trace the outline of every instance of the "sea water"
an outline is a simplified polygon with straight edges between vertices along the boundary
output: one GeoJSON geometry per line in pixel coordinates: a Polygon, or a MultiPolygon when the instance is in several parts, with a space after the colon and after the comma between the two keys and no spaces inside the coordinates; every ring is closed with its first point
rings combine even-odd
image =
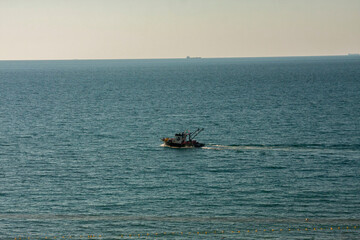
{"type": "Polygon", "coordinates": [[[0,61],[0,239],[24,238],[37,239],[83,239],[87,238],[110,239],[264,239],[360,239],[360,58],[347,56],[330,57],[136,60],[8,61],[0,61]],[[200,149],[173,149],[163,147],[160,139],[185,130],[193,131],[199,127],[206,129],[196,138],[207,145],[200,149]]]}

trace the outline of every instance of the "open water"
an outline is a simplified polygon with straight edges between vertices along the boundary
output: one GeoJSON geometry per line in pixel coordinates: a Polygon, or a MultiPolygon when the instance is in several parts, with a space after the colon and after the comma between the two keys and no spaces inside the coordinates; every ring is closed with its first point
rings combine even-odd
{"type": "Polygon", "coordinates": [[[0,61],[0,239],[86,239],[299,239],[360,239],[360,57],[330,57],[207,59],[49,61],[0,61]],[[195,130],[199,127],[206,128],[196,139],[207,144],[203,149],[175,149],[163,147],[160,138],[185,130],[195,130]]]}

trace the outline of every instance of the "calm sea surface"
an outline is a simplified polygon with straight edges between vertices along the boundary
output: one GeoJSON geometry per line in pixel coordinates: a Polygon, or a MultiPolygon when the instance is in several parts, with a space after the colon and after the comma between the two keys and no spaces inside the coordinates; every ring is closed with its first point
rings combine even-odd
{"type": "Polygon", "coordinates": [[[101,239],[264,239],[355,239],[360,237],[360,57],[308,57],[286,58],[135,60],[43,61],[0,61],[0,239],[29,238],[86,239],[90,237],[101,239]],[[160,138],[185,130],[195,130],[199,127],[206,128],[196,139],[207,144],[203,149],[174,149],[163,147],[160,138]]]}

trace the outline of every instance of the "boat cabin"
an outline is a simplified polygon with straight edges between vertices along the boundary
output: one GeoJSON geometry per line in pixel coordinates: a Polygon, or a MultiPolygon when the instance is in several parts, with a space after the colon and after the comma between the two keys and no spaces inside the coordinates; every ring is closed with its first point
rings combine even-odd
{"type": "Polygon", "coordinates": [[[177,143],[180,144],[186,141],[187,136],[188,134],[184,132],[180,133],[175,134],[175,136],[172,140],[173,143],[177,143]]]}

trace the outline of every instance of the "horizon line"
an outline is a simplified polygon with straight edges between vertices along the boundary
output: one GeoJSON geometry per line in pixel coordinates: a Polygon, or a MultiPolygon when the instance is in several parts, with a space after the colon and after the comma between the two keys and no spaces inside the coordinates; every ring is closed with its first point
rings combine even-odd
{"type": "Polygon", "coordinates": [[[352,56],[351,54],[358,56],[360,55],[359,53],[349,53],[348,54],[344,54],[322,55],[297,55],[275,56],[245,56],[239,57],[241,56],[223,57],[203,57],[199,56],[171,57],[163,57],[156,58],[158,57],[150,58],[70,58],[48,59],[0,59],[0,61],[85,61],[90,60],[88,61],[97,60],[179,60],[183,59],[185,60],[190,59],[188,60],[210,59],[238,59],[242,58],[246,59],[253,58],[286,58],[307,57],[327,57],[348,56],[352,56]]]}

